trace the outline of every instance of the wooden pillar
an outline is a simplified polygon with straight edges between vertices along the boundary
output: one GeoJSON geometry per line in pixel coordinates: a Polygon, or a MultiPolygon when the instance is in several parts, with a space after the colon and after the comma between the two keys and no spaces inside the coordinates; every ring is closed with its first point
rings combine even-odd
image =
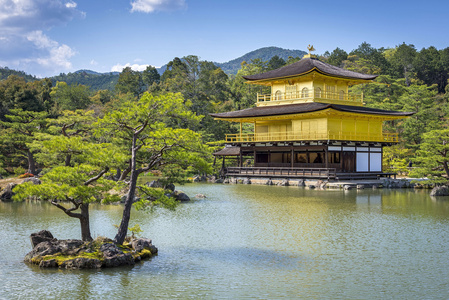
{"type": "Polygon", "coordinates": [[[295,167],[294,166],[294,148],[295,147],[291,146],[291,168],[295,167]]]}
{"type": "Polygon", "coordinates": [[[328,150],[328,146],[326,146],[325,149],[325,168],[328,169],[328,152],[329,154],[328,150]]]}
{"type": "Polygon", "coordinates": [[[243,159],[242,152],[240,149],[239,158],[239,167],[242,167],[243,165],[243,159]]]}

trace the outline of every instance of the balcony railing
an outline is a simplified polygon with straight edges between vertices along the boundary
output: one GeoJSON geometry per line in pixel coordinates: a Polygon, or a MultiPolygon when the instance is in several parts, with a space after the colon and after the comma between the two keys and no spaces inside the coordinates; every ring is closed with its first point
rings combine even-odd
{"type": "Polygon", "coordinates": [[[330,132],[310,132],[304,133],[290,132],[285,132],[255,133],[229,134],[226,135],[226,142],[231,143],[260,142],[271,142],[294,141],[304,141],[327,140],[355,141],[378,142],[384,142],[395,143],[399,142],[397,133],[362,133],[358,134],[354,133],[336,132],[338,133],[330,132]]]}
{"type": "Polygon", "coordinates": [[[309,178],[326,178],[328,179],[336,177],[336,168],[296,168],[274,167],[227,167],[226,170],[226,175],[235,176],[250,176],[273,177],[286,177],[309,178]]]}
{"type": "Polygon", "coordinates": [[[353,104],[363,104],[363,94],[349,94],[342,91],[340,92],[326,92],[315,90],[310,90],[306,92],[302,91],[290,92],[282,93],[278,92],[274,94],[257,94],[257,103],[270,102],[274,102],[278,103],[285,102],[305,102],[318,101],[323,100],[321,101],[340,103],[350,102],[353,104]]]}

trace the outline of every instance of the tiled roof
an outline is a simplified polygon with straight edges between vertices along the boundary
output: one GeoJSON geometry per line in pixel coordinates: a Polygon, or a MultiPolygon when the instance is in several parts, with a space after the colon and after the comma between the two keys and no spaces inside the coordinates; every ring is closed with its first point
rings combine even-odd
{"type": "Polygon", "coordinates": [[[347,70],[322,62],[315,58],[304,58],[299,61],[289,65],[267,72],[254,75],[247,76],[243,76],[243,78],[249,81],[261,80],[265,80],[269,79],[290,77],[298,75],[305,74],[311,72],[315,70],[320,73],[331,76],[352,79],[371,80],[375,79],[378,75],[369,75],[355,72],[347,70]]]}
{"type": "Polygon", "coordinates": [[[314,102],[310,103],[304,103],[283,105],[267,106],[254,107],[246,109],[235,111],[221,113],[209,114],[213,117],[218,118],[238,118],[257,117],[281,115],[296,114],[319,111],[330,108],[339,111],[364,114],[398,116],[409,116],[415,114],[412,112],[390,111],[372,108],[356,106],[339,105],[323,103],[314,102]]]}

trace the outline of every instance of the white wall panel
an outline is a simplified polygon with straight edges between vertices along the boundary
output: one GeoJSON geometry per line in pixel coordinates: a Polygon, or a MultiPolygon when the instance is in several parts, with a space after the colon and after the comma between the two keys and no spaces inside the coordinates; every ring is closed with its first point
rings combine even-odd
{"type": "Polygon", "coordinates": [[[369,163],[368,159],[369,153],[357,153],[356,156],[356,171],[359,172],[368,172],[369,170],[369,163]]]}
{"type": "Polygon", "coordinates": [[[382,170],[382,153],[370,153],[370,171],[375,172],[381,172],[382,170]]]}

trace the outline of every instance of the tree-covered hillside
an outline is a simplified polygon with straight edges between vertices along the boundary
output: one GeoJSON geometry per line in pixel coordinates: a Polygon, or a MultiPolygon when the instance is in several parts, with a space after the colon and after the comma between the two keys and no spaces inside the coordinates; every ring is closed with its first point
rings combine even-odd
{"type": "Polygon", "coordinates": [[[301,58],[307,53],[300,50],[293,50],[285,49],[277,47],[265,47],[250,52],[240,57],[225,63],[215,63],[215,65],[219,67],[226,73],[235,75],[241,67],[241,63],[244,61],[248,62],[255,59],[260,59],[263,61],[269,61],[272,57],[277,56],[287,61],[289,57],[297,58],[301,58]]]}
{"type": "Polygon", "coordinates": [[[117,83],[119,77],[119,73],[114,72],[108,73],[97,73],[93,71],[87,70],[82,70],[72,73],[62,74],[50,78],[54,86],[58,81],[65,82],[69,85],[74,84],[80,84],[84,85],[89,86],[92,91],[103,90],[110,90],[112,91],[117,83]]]}
{"type": "Polygon", "coordinates": [[[23,78],[27,81],[33,81],[38,79],[36,77],[25,73],[26,72],[9,69],[8,67],[0,67],[0,80],[2,80],[6,79],[11,75],[15,75],[23,78]]]}

